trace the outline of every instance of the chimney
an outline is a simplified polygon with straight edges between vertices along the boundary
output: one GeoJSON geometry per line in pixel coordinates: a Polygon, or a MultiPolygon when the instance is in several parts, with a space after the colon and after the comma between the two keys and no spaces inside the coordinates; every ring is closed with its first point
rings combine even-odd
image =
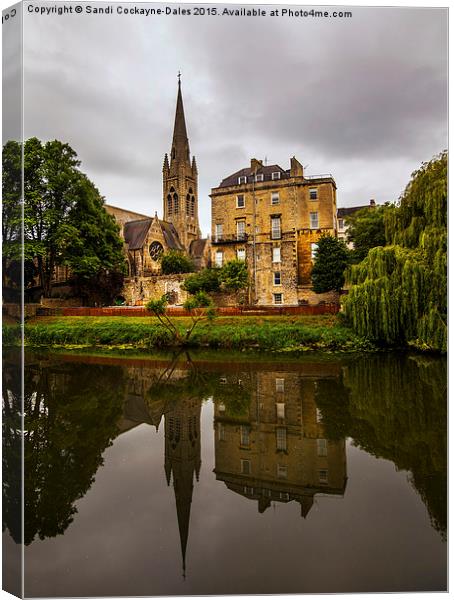
{"type": "Polygon", "coordinates": [[[290,160],[290,165],[291,167],[290,172],[290,176],[293,177],[303,177],[303,167],[299,161],[293,156],[290,160]]]}
{"type": "Polygon", "coordinates": [[[253,158],[251,160],[251,169],[253,172],[257,172],[259,170],[263,167],[263,162],[257,159],[253,158]]]}
{"type": "Polygon", "coordinates": [[[376,204],[375,200],[373,199],[371,199],[369,205],[370,203],[370,208],[375,208],[376,204]]]}

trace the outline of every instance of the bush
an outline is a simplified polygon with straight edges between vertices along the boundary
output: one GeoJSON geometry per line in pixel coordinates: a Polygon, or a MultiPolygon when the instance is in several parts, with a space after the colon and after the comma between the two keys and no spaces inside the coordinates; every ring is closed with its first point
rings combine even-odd
{"type": "Polygon", "coordinates": [[[181,252],[175,250],[171,250],[164,254],[161,259],[161,270],[163,274],[176,274],[194,272],[194,265],[192,261],[189,257],[185,255],[181,252]]]}
{"type": "Polygon", "coordinates": [[[189,276],[185,281],[182,287],[191,294],[195,294],[199,292],[218,292],[220,289],[220,276],[221,270],[217,268],[206,268],[199,272],[189,276]]]}

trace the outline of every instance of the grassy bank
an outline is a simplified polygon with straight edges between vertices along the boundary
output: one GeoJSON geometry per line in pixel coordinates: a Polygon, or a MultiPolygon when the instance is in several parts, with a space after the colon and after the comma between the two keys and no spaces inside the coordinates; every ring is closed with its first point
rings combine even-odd
{"type": "MultiPolygon", "coordinates": [[[[372,346],[368,341],[355,335],[351,330],[339,324],[337,318],[332,315],[316,316],[236,317],[221,317],[212,322],[205,321],[198,324],[189,342],[189,347],[236,349],[253,349],[273,351],[329,350],[344,351],[371,350],[372,346]]],[[[172,347],[174,338],[159,324],[158,319],[151,317],[40,317],[26,323],[24,332],[26,344],[31,346],[64,347],[78,346],[85,347],[114,347],[147,349],[172,347]]],[[[4,326],[4,345],[20,343],[20,326],[4,326]]],[[[175,318],[174,322],[183,334],[191,323],[189,318],[175,318]]]]}

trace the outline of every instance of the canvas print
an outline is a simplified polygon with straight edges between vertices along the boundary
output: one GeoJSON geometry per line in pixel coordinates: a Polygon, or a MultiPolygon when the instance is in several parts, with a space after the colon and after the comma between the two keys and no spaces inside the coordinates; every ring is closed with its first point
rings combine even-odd
{"type": "Polygon", "coordinates": [[[447,8],[88,2],[47,2],[28,0],[3,10],[3,203],[2,207],[3,363],[3,589],[27,598],[400,592],[447,591],[447,8]]]}

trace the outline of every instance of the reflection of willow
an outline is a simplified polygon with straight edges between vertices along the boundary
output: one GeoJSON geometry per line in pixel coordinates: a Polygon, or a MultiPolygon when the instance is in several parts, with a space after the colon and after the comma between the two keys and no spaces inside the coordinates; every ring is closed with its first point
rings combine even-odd
{"type": "MultiPolygon", "coordinates": [[[[55,364],[50,367],[37,362],[25,367],[24,396],[25,429],[24,442],[25,495],[24,518],[25,527],[24,536],[25,544],[30,544],[36,535],[42,539],[63,533],[71,522],[76,511],[74,502],[83,497],[93,482],[95,473],[102,463],[102,454],[117,433],[117,423],[122,412],[123,390],[122,370],[115,367],[55,364]]],[[[19,542],[15,528],[6,522],[15,541],[19,542]]],[[[7,394],[14,394],[14,390],[6,390],[7,394]]]]}
{"type": "Polygon", "coordinates": [[[355,443],[374,456],[391,460],[400,469],[410,471],[412,483],[427,507],[433,527],[445,538],[447,515],[447,477],[446,416],[447,365],[445,360],[437,358],[384,355],[364,358],[351,363],[345,371],[343,381],[323,380],[318,383],[317,403],[322,412],[327,434],[330,438],[351,437],[355,443]]]}
{"type": "Polygon", "coordinates": [[[226,408],[226,414],[230,416],[239,416],[247,413],[251,400],[251,388],[244,379],[240,382],[231,383],[223,382],[218,373],[205,372],[197,366],[186,351],[175,355],[169,364],[152,378],[152,382],[145,396],[146,403],[150,407],[155,403],[161,405],[164,414],[173,408],[181,398],[198,398],[202,401],[211,398],[215,401],[222,402],[226,408]],[[180,369],[185,373],[184,377],[180,376],[180,369]]]}

